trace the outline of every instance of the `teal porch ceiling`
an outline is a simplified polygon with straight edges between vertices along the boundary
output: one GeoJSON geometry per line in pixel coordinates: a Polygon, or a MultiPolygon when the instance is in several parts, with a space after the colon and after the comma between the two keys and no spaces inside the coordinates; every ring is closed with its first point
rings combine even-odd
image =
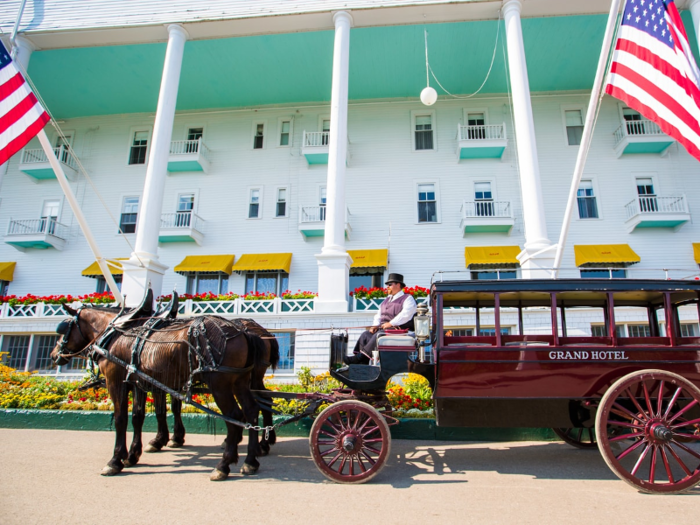
{"type": "MultiPolygon", "coordinates": [[[[194,110],[330,101],[333,31],[325,31],[186,42],[177,106],[178,110],[194,110]]],[[[468,94],[477,90],[486,76],[492,57],[498,21],[481,21],[426,25],[361,28],[351,30],[350,75],[349,95],[351,100],[417,97],[425,84],[424,29],[428,29],[431,66],[443,86],[453,94],[468,94]]],[[[58,118],[155,111],[166,45],[162,44],[135,45],[37,51],[32,56],[29,73],[53,115],[58,118]]],[[[607,19],[603,15],[526,19],[522,22],[531,91],[590,90],[607,19]]],[[[507,93],[504,59],[504,29],[501,21],[500,37],[493,70],[481,93],[507,93]]],[[[692,45],[696,45],[689,16],[684,16],[692,45]]],[[[440,95],[444,92],[430,80],[440,95]]]]}

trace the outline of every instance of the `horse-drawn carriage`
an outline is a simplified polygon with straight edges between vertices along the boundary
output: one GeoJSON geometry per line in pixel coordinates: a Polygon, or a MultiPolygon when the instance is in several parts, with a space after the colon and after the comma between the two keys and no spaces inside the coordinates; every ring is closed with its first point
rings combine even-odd
{"type": "MultiPolygon", "coordinates": [[[[393,375],[410,371],[424,376],[432,385],[437,426],[486,427],[552,427],[569,443],[584,448],[596,445],[614,474],[643,492],[679,493],[700,483],[700,339],[679,322],[690,310],[696,323],[700,312],[700,281],[604,280],[565,280],[438,281],[431,284],[431,325],[429,331],[419,325],[417,334],[401,333],[378,338],[378,364],[352,365],[335,370],[338,354],[332,352],[331,375],[348,387],[331,394],[291,394],[307,401],[309,415],[325,402],[330,404],[315,418],[309,438],[312,458],[323,474],[337,482],[362,483],[380,472],[390,453],[390,425],[397,423],[386,397],[386,383],[393,375]],[[640,333],[617,330],[615,319],[643,313],[647,322],[640,333]],[[476,326],[459,332],[446,324],[446,318],[460,314],[461,323],[476,326]],[[584,329],[575,321],[583,316],[598,327],[591,335],[590,324],[584,329]]],[[[282,394],[256,391],[258,398],[271,399],[282,394]]]]}

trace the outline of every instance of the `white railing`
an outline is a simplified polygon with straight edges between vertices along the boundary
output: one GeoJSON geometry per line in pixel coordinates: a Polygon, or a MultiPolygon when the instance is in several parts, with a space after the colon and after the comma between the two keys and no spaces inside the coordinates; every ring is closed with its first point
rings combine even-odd
{"type": "MultiPolygon", "coordinates": [[[[326,220],[326,206],[300,206],[299,223],[307,223],[322,222],[326,220]]],[[[346,207],[345,222],[347,226],[351,212],[346,207]]]]}
{"type": "Polygon", "coordinates": [[[643,120],[625,121],[614,133],[616,146],[626,137],[660,136],[664,136],[665,135],[659,126],[650,120],[642,119],[643,120]]]}
{"type": "Polygon", "coordinates": [[[458,125],[458,140],[463,141],[496,140],[499,139],[506,139],[506,130],[505,123],[495,125],[478,125],[472,126],[458,125]]]}
{"type": "MultiPolygon", "coordinates": [[[[23,151],[20,163],[22,164],[49,163],[48,158],[43,149],[25,149],[23,151]]],[[[77,171],[78,167],[72,152],[69,147],[60,146],[53,149],[56,157],[59,161],[77,171]]]]}
{"type": "Polygon", "coordinates": [[[68,226],[58,222],[53,218],[43,218],[39,219],[19,220],[10,220],[7,232],[7,236],[20,235],[24,235],[47,234],[64,240],[67,238],[69,229],[68,226]]]}
{"type": "Polygon", "coordinates": [[[465,201],[462,206],[461,210],[463,219],[470,218],[490,217],[491,218],[512,218],[512,212],[511,203],[508,201],[465,201]]]}
{"type": "Polygon", "coordinates": [[[188,140],[172,141],[170,145],[170,155],[187,155],[199,153],[203,157],[209,160],[210,149],[203,143],[202,138],[195,140],[188,140]]]}
{"type": "MultiPolygon", "coordinates": [[[[357,312],[370,311],[374,311],[379,310],[380,305],[385,299],[385,297],[371,299],[359,298],[353,297],[353,311],[357,312]]],[[[428,303],[428,297],[416,298],[416,303],[419,305],[428,303]]]]}
{"type": "Polygon", "coordinates": [[[329,144],[330,132],[326,131],[320,132],[309,132],[303,131],[303,147],[327,147],[329,144]]]}
{"type": "Polygon", "coordinates": [[[640,196],[625,205],[627,218],[628,219],[641,214],[672,213],[689,213],[685,196],[684,194],[679,196],[640,196]]]}
{"type": "Polygon", "coordinates": [[[196,214],[192,212],[178,212],[174,213],[161,214],[161,229],[191,229],[203,232],[204,220],[196,214]]]}

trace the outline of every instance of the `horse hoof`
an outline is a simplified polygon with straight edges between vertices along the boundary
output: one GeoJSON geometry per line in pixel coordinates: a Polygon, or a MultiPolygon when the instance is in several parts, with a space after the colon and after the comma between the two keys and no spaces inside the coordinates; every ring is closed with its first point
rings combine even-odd
{"type": "Polygon", "coordinates": [[[161,452],[161,448],[153,445],[151,444],[150,444],[145,447],[144,452],[149,453],[161,452]]]}
{"type": "Polygon", "coordinates": [[[138,461],[139,460],[131,460],[128,458],[122,462],[125,468],[128,468],[136,465],[138,461]]]}
{"type": "Polygon", "coordinates": [[[210,477],[210,481],[221,481],[225,480],[228,476],[229,475],[217,469],[216,469],[211,473],[210,477]]]}
{"type": "Polygon", "coordinates": [[[103,476],[113,476],[119,474],[122,470],[108,465],[101,470],[100,474],[103,476]]]}
{"type": "Polygon", "coordinates": [[[259,468],[245,463],[244,464],[241,469],[241,474],[246,475],[252,475],[256,474],[259,468]]]}
{"type": "Polygon", "coordinates": [[[259,455],[262,456],[266,456],[269,454],[270,450],[270,445],[266,443],[262,442],[259,446],[259,455]]]}
{"type": "Polygon", "coordinates": [[[170,440],[167,445],[170,448],[179,448],[183,447],[183,443],[170,440]]]}

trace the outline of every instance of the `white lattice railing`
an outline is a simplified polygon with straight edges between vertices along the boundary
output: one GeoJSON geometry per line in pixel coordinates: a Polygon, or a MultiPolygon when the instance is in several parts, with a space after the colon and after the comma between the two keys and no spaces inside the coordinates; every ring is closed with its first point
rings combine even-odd
{"type": "Polygon", "coordinates": [[[505,123],[495,125],[480,125],[470,126],[458,125],[458,140],[463,141],[496,140],[506,138],[506,128],[505,123]]]}
{"type": "Polygon", "coordinates": [[[199,154],[203,157],[209,160],[210,152],[208,148],[203,142],[201,138],[194,140],[186,140],[172,141],[170,145],[170,155],[184,155],[199,154]]]}
{"type": "Polygon", "coordinates": [[[640,196],[625,205],[627,220],[637,215],[643,215],[663,213],[665,214],[672,213],[689,213],[686,199],[684,195],[678,196],[640,196]]]}
{"type": "Polygon", "coordinates": [[[661,129],[656,123],[645,119],[642,120],[626,121],[618,128],[614,131],[615,143],[616,147],[625,137],[666,136],[661,129]]]}
{"type": "MultiPolygon", "coordinates": [[[[369,299],[357,298],[353,298],[353,311],[357,312],[366,311],[374,311],[379,310],[380,305],[384,301],[385,297],[380,298],[369,299]]],[[[416,298],[416,302],[418,305],[423,304],[427,304],[428,298],[426,297],[416,298]]]]}
{"type": "Polygon", "coordinates": [[[326,131],[318,132],[308,132],[304,131],[303,134],[303,143],[302,143],[304,147],[327,147],[329,143],[330,132],[326,131]]]}
{"type": "MultiPolygon", "coordinates": [[[[43,149],[25,149],[23,151],[20,163],[25,164],[48,163],[48,158],[43,149]]],[[[54,154],[59,161],[77,171],[78,167],[77,163],[70,148],[63,146],[54,148],[54,154]]]]}
{"type": "Polygon", "coordinates": [[[8,226],[7,236],[20,235],[48,234],[65,240],[67,238],[69,229],[66,225],[60,223],[53,218],[42,218],[38,219],[16,220],[11,219],[8,226]]]}
{"type": "Polygon", "coordinates": [[[511,203],[508,201],[473,201],[469,202],[464,202],[462,206],[462,219],[471,218],[489,217],[492,218],[512,218],[512,212],[511,203]]]}
{"type": "Polygon", "coordinates": [[[194,229],[202,233],[205,221],[195,213],[191,212],[176,212],[174,213],[166,213],[161,215],[161,229],[194,229]]]}

